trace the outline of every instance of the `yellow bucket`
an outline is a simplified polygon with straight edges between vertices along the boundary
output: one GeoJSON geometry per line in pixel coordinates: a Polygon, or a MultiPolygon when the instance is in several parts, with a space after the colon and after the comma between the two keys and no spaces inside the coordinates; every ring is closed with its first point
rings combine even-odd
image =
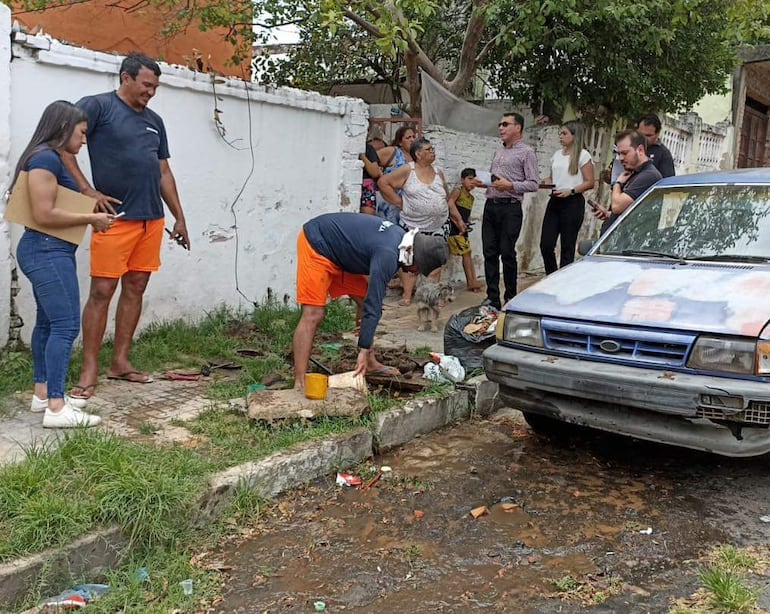
{"type": "Polygon", "coordinates": [[[328,378],[326,375],[313,373],[305,375],[305,394],[306,398],[314,400],[323,400],[327,397],[328,383],[328,378]]]}

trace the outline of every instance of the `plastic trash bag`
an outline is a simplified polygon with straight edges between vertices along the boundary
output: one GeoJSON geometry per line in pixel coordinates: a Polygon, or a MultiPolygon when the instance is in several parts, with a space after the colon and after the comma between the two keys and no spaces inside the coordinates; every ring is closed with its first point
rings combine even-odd
{"type": "Polygon", "coordinates": [[[443,383],[456,383],[465,380],[465,370],[459,360],[454,356],[436,353],[431,353],[431,357],[435,361],[427,363],[424,367],[424,378],[443,383]]]}
{"type": "Polygon", "coordinates": [[[480,334],[469,334],[464,332],[466,325],[486,316],[493,315],[496,319],[497,313],[493,308],[482,306],[475,306],[466,309],[452,316],[446,324],[444,332],[444,353],[457,357],[467,371],[472,371],[483,367],[482,355],[484,350],[495,343],[495,334],[494,329],[480,334]]]}

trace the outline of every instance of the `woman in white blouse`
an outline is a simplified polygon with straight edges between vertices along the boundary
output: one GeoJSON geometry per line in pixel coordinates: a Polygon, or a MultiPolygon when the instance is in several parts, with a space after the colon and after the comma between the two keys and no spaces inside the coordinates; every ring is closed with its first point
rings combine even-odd
{"type": "Polygon", "coordinates": [[[583,148],[584,126],[571,120],[562,126],[559,137],[561,148],[553,154],[551,162],[551,176],[545,179],[542,183],[554,185],[546,210],[542,226],[540,248],[547,275],[557,270],[555,251],[556,241],[560,237],[561,253],[559,267],[564,267],[574,261],[577,236],[584,220],[585,206],[584,192],[594,188],[594,169],[590,153],[583,148]]]}

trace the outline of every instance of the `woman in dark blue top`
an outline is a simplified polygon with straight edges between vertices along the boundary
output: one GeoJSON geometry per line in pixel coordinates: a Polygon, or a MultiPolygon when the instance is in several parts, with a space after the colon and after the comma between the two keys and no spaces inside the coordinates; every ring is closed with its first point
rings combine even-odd
{"type": "MultiPolygon", "coordinates": [[[[43,428],[64,428],[98,425],[102,419],[82,411],[84,401],[64,397],[64,388],[73,344],[80,328],[80,300],[75,258],[76,245],[42,231],[27,228],[17,246],[17,262],[24,275],[30,280],[37,307],[36,321],[31,340],[33,363],[34,392],[31,411],[44,411],[43,428]]],[[[55,207],[59,186],[77,191],[77,185],[62,163],[59,152],[77,153],[86,140],[86,117],[82,111],[69,102],[57,100],[46,108],[32,137],[17,165],[13,185],[18,180],[20,171],[27,171],[28,188],[31,216],[37,226],[53,230],[89,224],[98,232],[106,231],[114,222],[114,216],[106,213],[75,213],[55,207]]]]}

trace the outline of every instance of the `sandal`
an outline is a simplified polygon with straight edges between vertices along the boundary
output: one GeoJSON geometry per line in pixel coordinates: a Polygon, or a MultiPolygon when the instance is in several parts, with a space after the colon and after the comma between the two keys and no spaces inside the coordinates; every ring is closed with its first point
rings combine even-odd
{"type": "Polygon", "coordinates": [[[76,385],[72,386],[69,396],[72,398],[77,399],[87,400],[91,398],[95,392],[96,383],[88,385],[76,385]]]}

